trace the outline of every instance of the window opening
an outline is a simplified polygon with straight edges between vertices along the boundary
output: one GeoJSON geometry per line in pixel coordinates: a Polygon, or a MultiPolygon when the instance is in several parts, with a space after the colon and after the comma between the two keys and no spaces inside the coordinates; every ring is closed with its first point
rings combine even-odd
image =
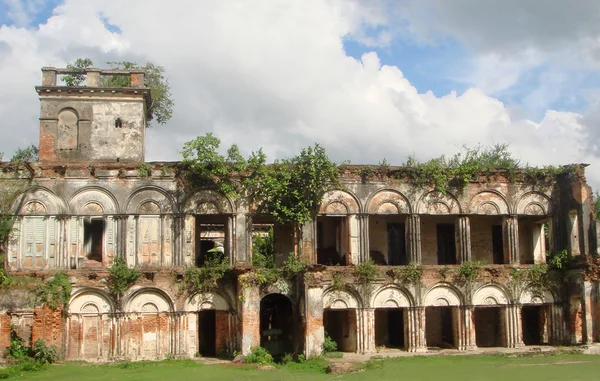
{"type": "Polygon", "coordinates": [[[436,228],[437,230],[437,246],[438,264],[442,265],[447,264],[457,264],[456,258],[455,229],[454,224],[437,224],[436,228]]]}
{"type": "Polygon", "coordinates": [[[103,235],[105,227],[105,222],[103,219],[99,219],[91,219],[84,222],[84,243],[87,248],[87,259],[93,261],[102,262],[103,248],[103,235]]]}
{"type": "Polygon", "coordinates": [[[493,264],[504,264],[504,257],[503,236],[503,232],[502,225],[492,225],[492,242],[493,260],[493,264]]]}

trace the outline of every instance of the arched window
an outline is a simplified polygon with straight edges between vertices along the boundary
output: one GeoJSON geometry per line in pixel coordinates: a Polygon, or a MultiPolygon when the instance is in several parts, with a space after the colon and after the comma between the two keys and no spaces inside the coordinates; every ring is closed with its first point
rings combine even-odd
{"type": "Polygon", "coordinates": [[[58,115],[57,140],[57,149],[64,150],[76,150],[78,147],[78,115],[71,109],[63,109],[58,115]]]}

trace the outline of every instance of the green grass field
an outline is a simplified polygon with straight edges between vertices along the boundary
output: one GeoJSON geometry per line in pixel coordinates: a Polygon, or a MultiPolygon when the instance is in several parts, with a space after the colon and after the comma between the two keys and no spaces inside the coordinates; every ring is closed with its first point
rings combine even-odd
{"type": "Polygon", "coordinates": [[[16,380],[104,381],[113,380],[142,380],[146,381],[185,380],[284,380],[288,381],[299,380],[305,381],[318,380],[401,380],[478,381],[492,381],[496,380],[509,381],[525,380],[529,381],[542,380],[546,381],[559,380],[564,381],[595,380],[600,379],[600,356],[573,354],[516,357],[496,356],[460,356],[410,357],[371,361],[365,370],[354,374],[330,375],[324,373],[325,361],[313,361],[300,364],[289,364],[272,371],[260,371],[251,366],[215,365],[205,365],[190,361],[167,361],[151,363],[131,363],[111,365],[90,365],[74,363],[50,366],[40,371],[23,373],[9,378],[16,380]]]}

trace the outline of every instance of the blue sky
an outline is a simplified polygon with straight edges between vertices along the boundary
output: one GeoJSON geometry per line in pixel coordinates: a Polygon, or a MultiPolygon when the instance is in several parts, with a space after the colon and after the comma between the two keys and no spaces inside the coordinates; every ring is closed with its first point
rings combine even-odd
{"type": "Polygon", "coordinates": [[[0,129],[10,130],[17,124],[22,134],[7,133],[0,146],[6,157],[18,147],[36,142],[38,101],[32,87],[39,83],[39,67],[50,65],[63,66],[79,57],[91,57],[98,66],[109,60],[152,61],[165,67],[176,105],[173,118],[164,126],[153,126],[147,133],[147,151],[149,160],[178,160],[181,144],[202,132],[215,132],[226,144],[239,143],[244,152],[263,147],[272,159],[317,141],[325,146],[336,159],[377,164],[383,157],[397,164],[413,153],[422,159],[454,153],[459,146],[507,142],[523,161],[538,165],[577,162],[600,163],[598,157],[600,81],[600,1],[576,0],[547,7],[545,0],[513,0],[474,2],[467,0],[442,1],[438,0],[410,1],[314,0],[305,2],[264,0],[262,7],[233,0],[210,2],[118,0],[0,0],[0,120],[11,120],[0,124],[0,129]]]}
{"type": "MultiPolygon", "coordinates": [[[[386,46],[367,46],[349,36],[343,39],[344,50],[348,55],[358,59],[366,52],[376,51],[383,65],[399,66],[405,76],[420,93],[431,91],[438,97],[454,91],[460,94],[470,87],[478,85],[463,77],[463,68],[473,57],[473,53],[458,40],[449,36],[426,42],[405,35],[394,39],[386,46]]],[[[500,91],[489,93],[508,105],[525,106],[528,115],[537,120],[542,118],[546,108],[567,111],[583,112],[589,105],[589,101],[584,95],[600,87],[600,74],[598,70],[581,69],[568,73],[565,80],[556,91],[562,91],[567,93],[546,100],[538,107],[531,98],[532,92],[543,87],[544,81],[554,68],[552,64],[542,64],[523,73],[516,84],[500,91]]],[[[64,3],[64,0],[1,0],[0,5],[0,25],[35,28],[44,23],[52,16],[54,9],[64,3]],[[27,15],[27,23],[23,25],[20,15],[27,15]]],[[[366,37],[375,38],[386,27],[366,27],[363,32],[366,37]]],[[[120,33],[119,25],[111,24],[106,16],[98,14],[108,31],[120,33]]]]}
{"type": "Polygon", "coordinates": [[[53,10],[58,6],[63,3],[63,0],[31,0],[27,1],[15,0],[2,0],[0,3],[0,25],[17,26],[35,27],[46,22],[48,18],[52,15],[53,10]],[[21,18],[15,15],[27,15],[27,23],[24,24],[20,22],[21,18]]]}

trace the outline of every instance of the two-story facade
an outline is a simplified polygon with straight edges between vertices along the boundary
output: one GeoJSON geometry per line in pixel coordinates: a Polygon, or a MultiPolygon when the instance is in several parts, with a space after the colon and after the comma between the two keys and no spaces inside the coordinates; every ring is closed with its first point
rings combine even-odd
{"type": "Polygon", "coordinates": [[[374,352],[380,345],[418,353],[434,348],[517,347],[527,345],[591,343],[600,340],[598,282],[585,265],[557,272],[559,279],[540,288],[516,278],[516,268],[524,272],[546,261],[548,253],[567,251],[570,256],[589,262],[597,258],[596,231],[591,190],[584,180],[584,165],[575,165],[551,182],[511,181],[506,171],[498,170],[456,192],[440,193],[391,176],[365,175],[364,166],[341,167],[342,188],[326,193],[316,218],[302,225],[299,235],[292,227],[278,225],[270,218],[254,214],[241,200],[231,199],[210,190],[188,190],[179,179],[178,163],[143,163],[147,104],[151,96],[142,72],[88,70],[86,87],[57,86],[57,75],[68,73],[65,69],[43,68],[43,85],[36,88],[41,100],[39,162],[21,165],[2,163],[0,183],[6,193],[15,190],[9,212],[16,216],[13,232],[7,244],[5,266],[13,275],[46,278],[61,270],[68,274],[74,289],[67,308],[55,310],[35,304],[25,283],[9,286],[0,295],[0,344],[7,347],[11,326],[29,342],[41,338],[59,347],[67,359],[98,361],[127,358],[132,360],[216,355],[237,350],[245,354],[260,344],[275,353],[303,353],[309,356],[320,355],[326,332],[346,352],[374,352]],[[252,236],[264,231],[273,226],[277,252],[299,256],[310,264],[307,272],[293,281],[285,280],[262,286],[244,281],[252,274],[252,236]],[[214,291],[190,295],[181,285],[182,268],[202,265],[211,249],[224,251],[232,268],[214,291]],[[106,289],[108,269],[119,255],[144,274],[117,303],[106,289]],[[102,75],[130,75],[131,87],[103,88],[99,79],[102,75]],[[380,274],[368,283],[358,282],[356,266],[372,260],[380,274]],[[477,275],[465,281],[466,272],[474,267],[477,275]]]}

